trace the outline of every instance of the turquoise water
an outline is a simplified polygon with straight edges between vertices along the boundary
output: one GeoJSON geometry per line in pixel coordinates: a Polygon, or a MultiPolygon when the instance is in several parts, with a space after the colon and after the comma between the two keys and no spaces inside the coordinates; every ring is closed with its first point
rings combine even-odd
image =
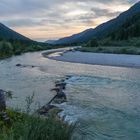
{"type": "Polygon", "coordinates": [[[61,107],[66,110],[60,115],[66,115],[66,120],[70,122],[77,122],[77,126],[75,136],[74,134],[74,139],[79,140],[83,139],[86,140],[124,140],[140,140],[140,80],[130,80],[105,78],[92,76],[74,76],[67,81],[68,85],[67,87],[67,91],[69,102],[61,107]]]}
{"type": "Polygon", "coordinates": [[[66,93],[68,97],[68,102],[60,105],[59,106],[65,110],[60,114],[61,117],[65,117],[65,121],[67,121],[70,123],[77,123],[73,138],[75,140],[140,140],[140,69],[132,68],[115,67],[107,66],[100,66],[83,64],[79,64],[63,62],[52,60],[42,57],[41,52],[37,52],[35,53],[28,53],[8,59],[0,61],[0,88],[12,91],[13,95],[15,98],[7,102],[8,106],[15,108],[25,109],[26,105],[25,100],[27,96],[31,96],[34,91],[35,97],[34,102],[35,102],[32,106],[33,110],[37,108],[39,105],[43,105],[49,102],[51,98],[56,94],[51,92],[51,88],[54,88],[54,81],[61,79],[67,75],[73,75],[67,82],[67,86],[66,93]],[[37,66],[33,68],[31,67],[17,67],[15,66],[20,63],[20,64],[37,66]]]}

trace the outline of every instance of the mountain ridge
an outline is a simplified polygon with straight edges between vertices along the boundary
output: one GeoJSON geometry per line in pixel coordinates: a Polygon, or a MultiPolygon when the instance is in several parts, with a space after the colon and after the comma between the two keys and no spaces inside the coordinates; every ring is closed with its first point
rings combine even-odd
{"type": "Polygon", "coordinates": [[[0,39],[14,40],[29,41],[33,41],[27,37],[26,37],[23,35],[15,31],[1,23],[0,24],[0,39]]]}
{"type": "Polygon", "coordinates": [[[88,29],[80,33],[72,35],[72,36],[62,38],[58,40],[53,42],[53,44],[71,44],[75,43],[79,44],[86,43],[94,37],[97,38],[101,38],[107,35],[107,34],[112,32],[118,29],[127,19],[132,17],[136,12],[140,11],[140,1],[134,5],[126,11],[122,13],[118,16],[117,17],[106,22],[102,24],[101,24],[95,28],[93,29],[88,29]]]}

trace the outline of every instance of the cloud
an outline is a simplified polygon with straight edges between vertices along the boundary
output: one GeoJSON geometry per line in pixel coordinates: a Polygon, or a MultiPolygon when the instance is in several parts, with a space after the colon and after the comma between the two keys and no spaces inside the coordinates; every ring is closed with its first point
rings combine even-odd
{"type": "Polygon", "coordinates": [[[94,27],[101,23],[106,21],[117,16],[118,15],[123,11],[127,10],[133,4],[139,0],[109,0],[111,1],[105,0],[1,0],[0,5],[0,14],[1,22],[21,33],[33,39],[42,38],[42,39],[53,38],[61,37],[73,34],[79,32],[88,28],[94,27]]]}

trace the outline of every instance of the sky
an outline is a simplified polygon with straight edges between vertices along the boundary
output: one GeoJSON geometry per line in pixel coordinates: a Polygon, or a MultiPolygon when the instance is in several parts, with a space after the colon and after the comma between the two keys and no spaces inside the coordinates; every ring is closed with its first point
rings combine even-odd
{"type": "Polygon", "coordinates": [[[127,10],[128,9],[134,4],[140,0],[0,0],[0,18],[2,23],[20,33],[34,40],[40,41],[44,41],[52,39],[56,39],[78,33],[86,29],[90,28],[94,28],[98,25],[111,19],[117,16],[122,12],[127,10]]]}

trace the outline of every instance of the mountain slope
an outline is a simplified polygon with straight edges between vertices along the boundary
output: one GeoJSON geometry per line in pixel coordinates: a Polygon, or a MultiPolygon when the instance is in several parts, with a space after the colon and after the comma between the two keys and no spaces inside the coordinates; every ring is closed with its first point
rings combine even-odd
{"type": "Polygon", "coordinates": [[[18,33],[7,27],[1,23],[0,24],[0,39],[6,39],[10,40],[8,39],[17,40],[28,41],[32,41],[30,39],[18,33]]]}
{"type": "Polygon", "coordinates": [[[92,39],[93,37],[100,38],[105,37],[107,34],[112,32],[116,30],[122,25],[124,24],[127,19],[132,17],[133,15],[139,11],[140,11],[140,2],[137,3],[128,10],[119,15],[118,17],[109,21],[98,26],[94,29],[89,29],[82,32],[78,34],[72,35],[73,36],[63,38],[58,40],[52,43],[55,44],[69,44],[76,43],[80,44],[81,43],[85,43],[92,39]]]}
{"type": "Polygon", "coordinates": [[[113,32],[109,33],[106,37],[100,39],[96,39],[94,38],[89,41],[85,46],[88,47],[106,46],[140,46],[140,11],[138,12],[130,18],[126,20],[124,24],[119,27],[118,29],[113,32]]]}
{"type": "Polygon", "coordinates": [[[111,37],[111,40],[126,40],[130,38],[139,37],[140,37],[140,12],[137,13],[132,17],[125,22],[118,30],[108,35],[108,37],[111,37]]]}

